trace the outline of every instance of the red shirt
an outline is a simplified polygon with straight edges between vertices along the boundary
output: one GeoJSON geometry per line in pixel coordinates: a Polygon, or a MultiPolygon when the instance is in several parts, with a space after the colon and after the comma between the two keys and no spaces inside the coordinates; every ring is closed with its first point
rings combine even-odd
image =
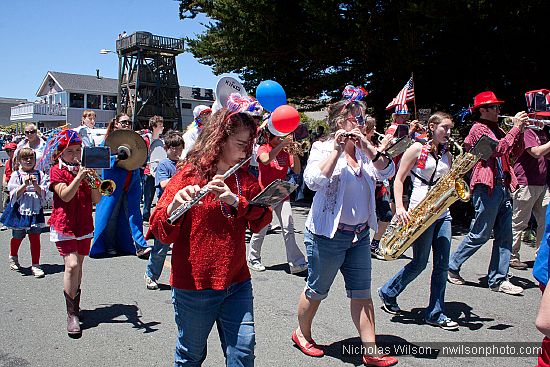
{"type": "MultiPolygon", "coordinates": [[[[172,286],[179,289],[194,290],[202,290],[207,289],[222,290],[233,284],[249,279],[250,275],[246,262],[245,229],[249,228],[254,232],[258,232],[272,220],[271,209],[251,205],[247,202],[261,191],[255,177],[242,169],[237,172],[241,189],[238,208],[224,207],[227,213],[231,213],[235,216],[229,219],[223,214],[219,201],[213,201],[214,196],[209,194],[202,199],[203,204],[193,206],[173,225],[168,224],[166,210],[178,191],[186,186],[196,184],[202,187],[207,182],[200,182],[196,175],[187,173],[185,167],[171,178],[151,217],[149,230],[145,238],[149,239],[153,235],[163,243],[173,243],[170,281],[172,286]]],[[[224,180],[233,193],[238,193],[235,174],[224,180]]]]}
{"type": "Polygon", "coordinates": [[[60,168],[58,164],[51,166],[50,175],[50,190],[54,192],[53,199],[53,209],[48,224],[54,227],[55,231],[67,235],[79,237],[92,233],[94,230],[92,214],[92,206],[91,189],[87,181],[82,181],[74,197],[68,202],[63,201],[53,190],[54,185],[58,183],[64,183],[68,185],[72,182],[75,177],[66,167],[60,168]]]}
{"type": "Polygon", "coordinates": [[[518,127],[513,127],[506,135],[502,129],[497,128],[504,137],[500,140],[496,137],[494,132],[486,125],[479,122],[475,122],[464,142],[464,146],[466,152],[472,149],[477,141],[484,135],[498,141],[498,145],[493,153],[487,161],[483,160],[479,160],[473,168],[470,183],[470,187],[473,191],[475,185],[480,184],[487,185],[491,193],[494,187],[495,177],[497,173],[497,156],[501,159],[503,171],[505,176],[505,182],[512,192],[516,189],[518,184],[516,176],[514,172],[510,167],[510,155],[513,149],[520,141],[522,134],[518,127]]]}
{"type": "Polygon", "coordinates": [[[13,163],[12,159],[9,159],[6,161],[5,168],[6,182],[9,182],[10,179],[13,172],[13,171],[12,167],[13,163]]]}
{"type": "MultiPolygon", "coordinates": [[[[293,157],[288,152],[281,150],[276,157],[266,165],[262,163],[258,160],[259,179],[260,187],[263,189],[277,179],[285,179],[287,176],[288,170],[293,164],[293,157]]],[[[264,153],[269,154],[273,148],[270,144],[264,144],[259,147],[257,153],[257,157],[264,153]]]]}
{"type": "Polygon", "coordinates": [[[519,156],[514,165],[514,171],[517,177],[519,185],[528,186],[526,185],[541,186],[546,185],[547,177],[547,167],[548,163],[546,157],[542,156],[538,158],[533,157],[527,150],[527,149],[539,146],[548,142],[548,135],[544,130],[536,131],[532,129],[525,129],[523,136],[523,145],[519,156]]]}

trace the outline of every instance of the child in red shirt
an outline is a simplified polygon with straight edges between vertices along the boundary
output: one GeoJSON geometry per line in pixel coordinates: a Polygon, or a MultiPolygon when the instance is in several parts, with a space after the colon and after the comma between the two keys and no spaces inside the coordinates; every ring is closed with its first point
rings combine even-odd
{"type": "Polygon", "coordinates": [[[50,172],[50,190],[54,192],[53,203],[53,210],[49,221],[50,229],[50,241],[55,242],[60,255],[63,256],[65,266],[64,281],[64,292],[67,310],[67,330],[70,337],[79,337],[81,333],[79,322],[80,287],[82,278],[83,262],[85,257],[89,252],[93,232],[92,203],[98,203],[101,197],[98,189],[92,189],[85,178],[88,174],[94,173],[92,169],[86,169],[79,164],[82,150],[82,142],[78,134],[71,130],[62,130],[56,138],[59,139],[56,156],[59,157],[58,163],[52,166],[50,172]]]}
{"type": "MultiPolygon", "coordinates": [[[[270,131],[266,131],[266,135],[268,143],[260,146],[257,151],[259,175],[259,182],[262,189],[278,179],[285,179],[288,173],[289,167],[296,173],[300,173],[301,169],[299,158],[288,153],[284,148],[290,145],[291,141],[272,134],[270,131]]],[[[296,242],[294,230],[294,222],[289,197],[272,207],[277,217],[282,229],[283,237],[286,249],[287,259],[291,274],[297,274],[307,270],[307,264],[304,255],[299,248],[296,242]]],[[[256,271],[265,271],[265,267],[261,262],[261,248],[268,229],[267,226],[258,233],[253,234],[250,241],[250,246],[247,258],[249,268],[256,271]]]]}

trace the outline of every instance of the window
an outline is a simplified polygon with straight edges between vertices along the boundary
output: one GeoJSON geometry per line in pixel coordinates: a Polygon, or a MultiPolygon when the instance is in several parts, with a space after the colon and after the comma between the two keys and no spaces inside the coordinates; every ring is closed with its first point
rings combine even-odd
{"type": "Polygon", "coordinates": [[[64,92],[59,92],[54,95],[54,103],[57,105],[61,105],[62,107],[66,107],[67,105],[67,94],[64,92]]]}
{"type": "Polygon", "coordinates": [[[182,109],[188,109],[190,110],[192,106],[191,103],[182,103],[181,106],[182,109]]]}
{"type": "Polygon", "coordinates": [[[102,109],[105,110],[116,110],[117,106],[117,96],[103,95],[103,102],[102,109]]]}
{"type": "Polygon", "coordinates": [[[84,108],[84,94],[76,93],[70,93],[70,103],[69,107],[80,108],[84,108]]]}
{"type": "Polygon", "coordinates": [[[90,109],[99,109],[100,107],[100,95],[87,94],[87,108],[90,109]]]}

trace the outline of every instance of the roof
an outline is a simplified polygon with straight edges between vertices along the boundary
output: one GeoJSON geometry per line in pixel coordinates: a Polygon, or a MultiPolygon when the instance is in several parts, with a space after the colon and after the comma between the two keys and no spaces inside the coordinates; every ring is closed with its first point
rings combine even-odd
{"type": "Polygon", "coordinates": [[[199,98],[197,98],[193,95],[192,91],[194,87],[182,86],[180,86],[180,98],[186,99],[199,100],[214,101],[214,96],[213,91],[211,88],[210,90],[212,93],[212,98],[206,97],[205,93],[208,88],[205,88],[195,87],[200,89],[200,94],[199,98]]]}
{"type": "Polygon", "coordinates": [[[101,93],[117,94],[118,90],[118,80],[116,79],[102,77],[98,79],[96,75],[91,75],[73,74],[53,71],[49,71],[44,79],[37,92],[37,95],[43,88],[49,76],[51,76],[55,81],[63,90],[68,91],[96,92],[101,93]]]}
{"type": "Polygon", "coordinates": [[[10,103],[17,104],[23,102],[28,102],[28,100],[23,98],[16,98],[0,97],[0,103],[10,103]]]}

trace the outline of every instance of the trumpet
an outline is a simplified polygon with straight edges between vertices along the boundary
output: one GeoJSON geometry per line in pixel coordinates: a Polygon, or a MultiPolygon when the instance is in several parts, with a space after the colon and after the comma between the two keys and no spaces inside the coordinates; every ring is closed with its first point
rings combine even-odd
{"type": "MultiPolygon", "coordinates": [[[[92,189],[99,189],[100,194],[103,196],[109,196],[113,194],[116,188],[116,183],[112,180],[108,179],[106,180],[102,180],[94,169],[92,172],[86,174],[85,178],[89,184],[92,189]]],[[[78,163],[81,164],[80,161],[77,160],[78,163]]]]}
{"type": "Polygon", "coordinates": [[[292,142],[289,145],[284,148],[284,151],[288,152],[290,155],[294,155],[303,156],[305,151],[304,147],[302,142],[298,141],[295,141],[292,136],[293,135],[289,135],[288,139],[292,142]]]}
{"type": "MultiPolygon", "coordinates": [[[[530,124],[531,125],[526,125],[526,128],[529,128],[535,130],[541,130],[546,126],[550,126],[550,120],[538,119],[532,118],[528,118],[528,120],[527,120],[530,124]]],[[[506,126],[512,127],[514,126],[513,122],[508,121],[514,118],[514,116],[500,115],[497,117],[505,119],[503,121],[506,126]]]]}

